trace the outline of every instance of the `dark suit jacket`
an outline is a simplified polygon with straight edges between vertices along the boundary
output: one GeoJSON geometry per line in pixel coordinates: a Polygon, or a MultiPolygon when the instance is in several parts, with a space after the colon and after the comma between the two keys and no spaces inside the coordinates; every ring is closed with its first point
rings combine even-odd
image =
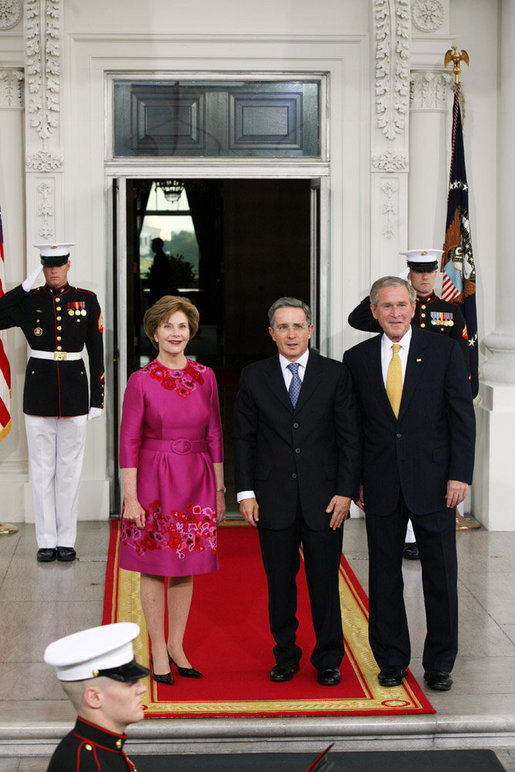
{"type": "Polygon", "coordinates": [[[254,490],[260,509],[260,525],[273,529],[287,528],[294,521],[299,500],[305,522],[316,531],[328,526],[330,517],[325,510],[334,494],[355,497],[359,484],[360,443],[355,403],[349,374],[342,364],[311,351],[296,409],[292,407],[281,370],[278,355],[249,365],[242,372],[235,410],[234,437],[236,491],[254,490]]]}
{"type": "Polygon", "coordinates": [[[357,345],[345,353],[344,362],[350,370],[361,416],[363,433],[362,477],[365,511],[370,514],[388,515],[396,508],[401,490],[407,506],[415,514],[427,514],[445,509],[445,495],[448,479],[470,483],[472,479],[475,437],[475,420],[470,387],[462,355],[456,341],[412,327],[412,335],[398,420],[394,415],[386,393],[381,370],[381,335],[357,345]]]}

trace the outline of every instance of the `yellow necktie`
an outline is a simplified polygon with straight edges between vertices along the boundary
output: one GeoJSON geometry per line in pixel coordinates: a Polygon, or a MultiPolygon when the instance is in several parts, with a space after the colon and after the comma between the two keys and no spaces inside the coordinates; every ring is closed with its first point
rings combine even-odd
{"type": "Polygon", "coordinates": [[[388,368],[386,386],[387,394],[393,411],[396,417],[398,417],[402,394],[402,367],[399,354],[400,344],[392,344],[392,357],[388,368]]]}

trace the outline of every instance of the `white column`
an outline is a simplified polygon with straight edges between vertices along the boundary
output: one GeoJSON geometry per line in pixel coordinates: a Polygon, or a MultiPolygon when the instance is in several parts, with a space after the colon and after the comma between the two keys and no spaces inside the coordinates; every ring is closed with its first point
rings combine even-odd
{"type": "Polygon", "coordinates": [[[503,0],[501,7],[500,83],[498,171],[499,187],[498,212],[498,243],[496,279],[496,329],[484,341],[492,355],[482,367],[480,389],[481,402],[477,412],[478,420],[478,444],[473,507],[474,515],[490,530],[515,530],[515,477],[513,473],[515,424],[515,315],[513,309],[513,298],[515,294],[515,261],[513,255],[513,246],[515,242],[515,219],[512,211],[514,199],[513,184],[515,173],[515,146],[513,142],[513,127],[515,123],[515,64],[512,53],[515,42],[515,1],[503,0]]]}
{"type": "Polygon", "coordinates": [[[446,150],[449,140],[447,122],[451,76],[447,73],[425,69],[411,71],[410,96],[410,147],[408,243],[405,248],[431,247],[440,249],[444,240],[448,179],[448,167],[446,150]]]}
{"type": "MultiPolygon", "coordinates": [[[[4,245],[6,289],[11,289],[25,277],[25,231],[23,174],[24,162],[23,124],[24,118],[24,77],[22,68],[0,68],[0,203],[2,210],[4,245]]],[[[7,352],[11,374],[11,395],[10,410],[12,425],[9,433],[0,444],[0,487],[2,494],[0,505],[0,520],[14,522],[24,522],[24,507],[23,502],[24,486],[28,478],[28,461],[22,405],[24,377],[26,362],[26,349],[24,336],[19,329],[7,330],[7,352]]]]}

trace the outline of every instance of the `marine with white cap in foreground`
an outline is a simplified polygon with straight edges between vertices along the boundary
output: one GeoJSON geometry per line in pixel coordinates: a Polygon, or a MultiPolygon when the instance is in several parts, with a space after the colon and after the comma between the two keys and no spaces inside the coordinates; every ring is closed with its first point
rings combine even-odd
{"type": "Polygon", "coordinates": [[[135,662],[132,643],[139,633],[139,626],[134,623],[115,623],[80,631],[51,643],[44,652],[44,662],[55,667],[58,678],[78,714],[74,729],[65,736],[56,749],[50,761],[48,772],[119,772],[136,771],[135,767],[122,749],[127,738],[125,733],[126,725],[143,720],[144,712],[141,698],[146,689],[141,679],[149,675],[148,669],[135,662]]]}
{"type": "Polygon", "coordinates": [[[70,266],[69,255],[71,243],[34,245],[40,250],[41,263],[23,283],[0,297],[0,330],[17,326],[22,329],[30,348],[30,357],[26,368],[23,401],[30,463],[38,562],[73,561],[76,556],[74,548],[77,528],[78,494],[85,445],[87,420],[100,416],[104,398],[103,325],[101,310],[95,293],[69,285],[67,279],[70,266]],[[89,398],[87,372],[81,353],[85,345],[88,353],[90,378],[89,398]],[[31,289],[42,270],[46,285],[31,289]]]}

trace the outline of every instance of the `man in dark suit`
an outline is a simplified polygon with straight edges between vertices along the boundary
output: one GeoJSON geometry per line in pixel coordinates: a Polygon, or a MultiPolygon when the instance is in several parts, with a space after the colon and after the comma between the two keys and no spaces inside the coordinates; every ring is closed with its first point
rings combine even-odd
{"type": "Polygon", "coordinates": [[[351,500],[359,489],[359,435],[356,412],[349,374],[340,363],[321,356],[308,348],[313,329],[311,309],[296,298],[282,297],[269,310],[269,332],[278,349],[279,355],[247,366],[242,372],[235,410],[234,437],[236,488],[243,518],[258,529],[263,560],[268,583],[270,628],[276,644],[274,648],[276,663],[270,673],[271,681],[289,681],[298,670],[302,652],[295,639],[298,625],[296,576],[300,566],[299,548],[302,543],[316,642],[311,658],[320,685],[336,685],[340,680],[339,667],[344,654],[344,649],[338,584],[344,521],[348,516],[351,500]]]}
{"type": "Polygon", "coordinates": [[[369,553],[369,588],[370,604],[369,639],[374,656],[380,668],[379,681],[384,687],[400,685],[410,661],[410,641],[403,597],[402,556],[407,520],[411,518],[420,552],[427,627],[423,656],[425,678],[430,688],[445,691],[452,686],[451,672],[457,652],[457,564],[455,530],[455,506],[465,498],[472,476],[474,458],[475,424],[471,392],[463,356],[456,342],[443,336],[434,335],[411,325],[415,307],[416,294],[411,284],[397,277],[384,277],[373,284],[370,297],[372,314],[383,330],[383,334],[351,348],[343,357],[350,371],[361,417],[363,437],[362,491],[358,504],[365,512],[369,553]]]}

